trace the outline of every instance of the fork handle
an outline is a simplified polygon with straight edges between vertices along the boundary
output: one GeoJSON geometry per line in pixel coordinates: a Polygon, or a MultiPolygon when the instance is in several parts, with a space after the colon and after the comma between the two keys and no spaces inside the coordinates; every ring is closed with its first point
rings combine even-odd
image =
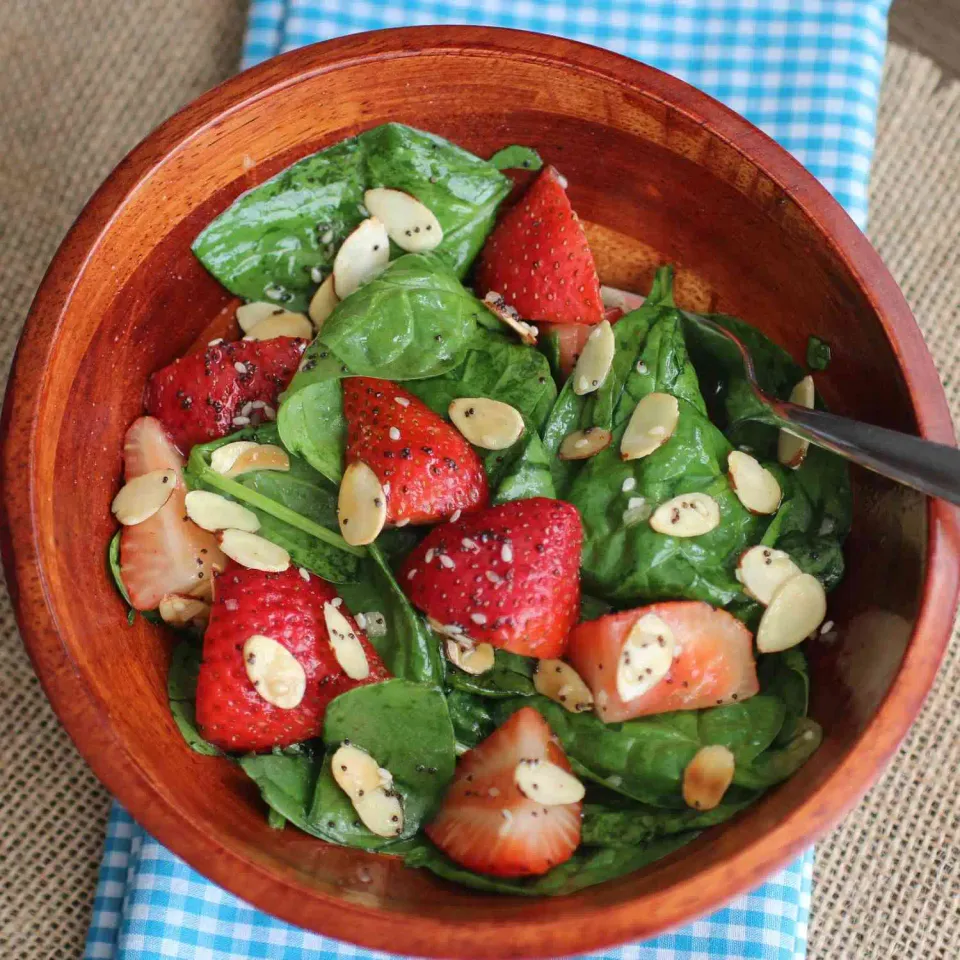
{"type": "Polygon", "coordinates": [[[908,434],[860,422],[819,410],[810,409],[791,403],[782,401],[771,405],[781,422],[790,432],[839,454],[877,473],[929,495],[960,505],[960,451],[955,447],[921,439],[908,434]]]}

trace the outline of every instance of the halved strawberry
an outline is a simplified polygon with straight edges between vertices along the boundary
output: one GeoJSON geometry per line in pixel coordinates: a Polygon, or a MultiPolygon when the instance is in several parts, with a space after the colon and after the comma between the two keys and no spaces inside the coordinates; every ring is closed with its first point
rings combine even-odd
{"type": "Polygon", "coordinates": [[[256,751],[285,746],[320,735],[327,704],[343,692],[363,684],[375,683],[390,677],[383,663],[342,602],[336,606],[360,641],[370,670],[366,678],[357,680],[349,678],[334,653],[325,620],[324,605],[338,600],[334,587],[314,575],[303,576],[295,566],[279,574],[248,569],[233,562],[217,577],[215,598],[203,644],[203,656],[197,684],[196,709],[197,723],[205,739],[227,751],[256,751]],[[306,673],[306,687],[301,702],[289,709],[276,706],[257,693],[244,661],[243,644],[254,634],[269,637],[290,652],[306,673]]]}
{"type": "MultiPolygon", "coordinates": [[[[555,343],[561,380],[566,380],[571,374],[591,332],[591,326],[578,323],[547,323],[540,321],[538,325],[540,337],[539,342],[545,345],[551,341],[555,343]]],[[[605,308],[604,317],[612,326],[626,314],[619,306],[605,308]]],[[[633,294],[625,294],[625,296],[637,299],[642,303],[642,299],[633,294]]]]}
{"type": "Polygon", "coordinates": [[[487,739],[461,757],[439,814],[426,828],[427,835],[448,857],[470,870],[502,877],[539,875],[571,858],[580,841],[582,802],[547,806],[524,795],[513,780],[517,765],[524,760],[545,760],[569,772],[571,767],[542,714],[527,706],[515,713],[487,739]]]}
{"type": "Polygon", "coordinates": [[[350,377],[343,381],[344,413],[348,425],[346,464],[362,461],[373,470],[387,494],[387,522],[393,524],[425,524],[448,518],[458,511],[464,513],[483,508],[489,499],[486,475],[479,456],[459,432],[417,398],[392,381],[363,377],[350,377]]]}
{"type": "Polygon", "coordinates": [[[749,698],[759,691],[751,632],[731,614],[700,601],[666,602],[612,614],[580,624],[572,630],[566,657],[583,678],[594,694],[597,713],[605,722],[612,723],[636,717],[677,710],[698,709],[749,698]],[[624,702],[618,692],[617,675],[625,642],[634,624],[647,613],[659,617],[672,632],[675,640],[675,656],[665,676],[643,695],[624,702]]]}
{"type": "Polygon", "coordinates": [[[129,481],[154,470],[173,469],[178,472],[177,486],[161,509],[148,519],[136,525],[123,527],[120,540],[120,574],[133,607],[139,610],[155,609],[164,596],[170,594],[188,595],[208,599],[211,594],[214,571],[222,569],[226,562],[214,535],[200,528],[187,517],[184,503],[186,492],[181,473],[183,461],[158,419],[142,416],[129,427],[124,442],[125,480],[129,481]]]}
{"type": "Polygon", "coordinates": [[[475,274],[475,288],[481,298],[490,292],[499,293],[525,320],[592,325],[601,322],[604,314],[596,268],[583,228],[571,206],[559,173],[548,165],[543,170],[518,203],[503,216],[482,249],[475,274]]]}
{"type": "Polygon", "coordinates": [[[580,589],[579,576],[582,530],[579,514],[571,504],[547,498],[534,498],[509,502],[434,528],[405,561],[399,580],[413,604],[453,635],[462,635],[523,655],[545,658],[558,658],[566,647],[567,637],[579,614],[580,589]]]}
{"type": "Polygon", "coordinates": [[[226,342],[209,346],[202,352],[185,356],[156,372],[149,379],[145,394],[147,412],[161,421],[180,450],[187,454],[193,445],[220,438],[253,422],[272,418],[280,395],[296,371],[307,340],[278,337],[270,340],[226,342]]]}

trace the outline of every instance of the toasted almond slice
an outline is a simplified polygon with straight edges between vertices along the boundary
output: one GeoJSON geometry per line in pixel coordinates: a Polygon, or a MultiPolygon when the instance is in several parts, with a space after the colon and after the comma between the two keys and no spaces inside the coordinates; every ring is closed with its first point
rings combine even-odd
{"type": "Polygon", "coordinates": [[[558,450],[559,460],[577,460],[586,459],[595,455],[608,446],[613,438],[609,430],[594,426],[581,430],[573,431],[564,438],[558,450]]]}
{"type": "Polygon", "coordinates": [[[357,290],[359,286],[379,273],[389,263],[389,239],[386,228],[380,220],[375,217],[370,217],[360,223],[344,241],[336,255],[333,266],[334,288],[337,297],[342,300],[357,290]]]}
{"type": "Polygon", "coordinates": [[[826,596],[823,586],[817,578],[809,574],[801,573],[786,580],[775,590],[761,619],[756,636],[758,650],[763,653],[771,653],[786,650],[800,643],[820,626],[826,616],[826,596]]]}
{"type": "Polygon", "coordinates": [[[710,810],[718,805],[732,782],[735,770],[735,759],[733,753],[724,745],[709,745],[699,749],[684,771],[682,789],[684,800],[689,807],[698,810],[710,810]]]}
{"type": "Polygon", "coordinates": [[[339,302],[335,289],[334,276],[332,272],[321,284],[313,296],[309,305],[309,316],[315,328],[318,333],[339,302]]]}
{"type": "Polygon", "coordinates": [[[445,648],[448,660],[455,666],[466,673],[472,675],[480,675],[487,672],[493,668],[495,661],[494,647],[488,643],[466,643],[451,638],[446,641],[445,648]]]}
{"type": "MultiPolygon", "coordinates": [[[[331,769],[335,782],[351,799],[384,786],[381,769],[376,761],[370,754],[353,744],[343,743],[335,752],[331,759],[331,769]]],[[[393,782],[391,776],[387,783],[393,782]]]]}
{"type": "Polygon", "coordinates": [[[575,669],[569,664],[561,660],[553,659],[539,660],[533,676],[534,686],[537,692],[558,703],[568,711],[575,713],[592,710],[594,699],[592,693],[575,669]]]}
{"type": "Polygon", "coordinates": [[[516,309],[507,304],[503,296],[499,292],[489,291],[482,302],[503,322],[517,333],[522,342],[532,346],[536,345],[539,332],[536,326],[521,319],[516,309]]]}
{"type": "Polygon", "coordinates": [[[616,681],[618,694],[623,701],[628,702],[644,695],[665,677],[673,663],[675,648],[675,637],[669,626],[657,615],[649,613],[640,617],[631,628],[623,645],[617,667],[616,681]]]}
{"type": "Polygon", "coordinates": [[[779,507],[782,497],[780,485],[771,471],[764,467],[752,456],[736,449],[730,453],[728,459],[728,475],[731,486],[740,501],[746,509],[755,514],[771,514],[776,512],[779,507]]]}
{"type": "Polygon", "coordinates": [[[284,449],[274,444],[252,444],[250,447],[240,452],[225,472],[226,477],[234,477],[250,472],[265,470],[284,472],[289,471],[291,466],[290,457],[284,449]]]}
{"type": "Polygon", "coordinates": [[[381,788],[352,799],[353,805],[362,823],[374,834],[387,838],[399,836],[402,832],[404,823],[403,808],[399,794],[395,790],[381,788]]]}
{"type": "Polygon", "coordinates": [[[210,611],[210,604],[198,598],[175,594],[168,594],[162,598],[158,606],[158,611],[164,622],[174,627],[180,628],[190,626],[205,627],[209,619],[210,611]]]}
{"type": "Polygon", "coordinates": [[[769,603],[776,589],[787,580],[803,572],[794,563],[786,552],[762,545],[758,545],[748,549],[741,554],[734,574],[743,586],[746,595],[765,605],[769,603]]]}
{"type": "Polygon", "coordinates": [[[687,493],[675,497],[659,505],[650,517],[650,525],[656,532],[678,537],[694,537],[708,533],[719,525],[720,519],[719,505],[713,497],[702,493],[687,493]]]}
{"type": "Polygon", "coordinates": [[[507,403],[487,398],[459,398],[452,401],[448,408],[448,415],[455,426],[470,443],[488,450],[502,450],[511,446],[523,435],[525,428],[522,416],[516,409],[507,403]]]}
{"type": "Polygon", "coordinates": [[[360,642],[355,629],[337,607],[328,602],[324,604],[323,611],[330,644],[337,661],[350,679],[361,680],[368,677],[370,670],[366,654],[360,642]]]}
{"type": "Polygon", "coordinates": [[[254,512],[239,504],[213,492],[202,490],[192,490],[185,495],[185,507],[187,516],[202,529],[214,532],[230,528],[255,533],[260,527],[260,521],[254,512]]]}
{"type": "Polygon", "coordinates": [[[244,642],[242,653],[247,675],[260,696],[269,703],[282,709],[294,709],[302,701],[306,687],[306,675],[303,667],[289,650],[273,638],[255,633],[244,642]]]}
{"type": "Polygon", "coordinates": [[[236,311],[236,317],[239,325],[244,334],[248,333],[259,324],[268,318],[275,316],[279,317],[289,312],[275,303],[260,301],[255,301],[239,306],[236,311]]]}
{"type": "Polygon", "coordinates": [[[443,239],[443,230],[437,218],[431,210],[409,193],[385,187],[379,187],[365,191],[364,204],[371,214],[382,221],[390,238],[404,251],[416,253],[435,249],[443,239]]]}
{"type": "Polygon", "coordinates": [[[117,520],[125,526],[132,526],[143,522],[158,512],[165,504],[178,484],[177,470],[169,469],[152,470],[134,479],[124,485],[114,498],[111,508],[117,520]]]}
{"type": "Polygon", "coordinates": [[[230,528],[218,533],[218,539],[222,552],[235,561],[248,568],[269,572],[283,572],[290,566],[290,556],[285,549],[254,533],[230,528]]]}
{"type": "Polygon", "coordinates": [[[539,759],[521,759],[514,769],[514,783],[525,797],[547,806],[575,803],[583,799],[585,792],[583,784],[575,777],[561,767],[547,760],[539,759]]]}
{"type": "Polygon", "coordinates": [[[644,304],[646,298],[641,295],[609,286],[601,285],[600,290],[602,302],[605,308],[617,308],[627,313],[637,309],[644,304]]]}
{"type": "Polygon", "coordinates": [[[573,371],[573,390],[578,395],[586,395],[599,389],[606,379],[612,366],[615,350],[615,340],[611,325],[604,319],[600,324],[596,325],[587,338],[573,371]]]}
{"type": "Polygon", "coordinates": [[[362,461],[356,461],[347,467],[342,478],[338,498],[338,516],[341,532],[347,543],[355,546],[373,543],[383,528],[386,521],[386,494],[374,471],[362,461]]]}
{"type": "Polygon", "coordinates": [[[259,445],[252,441],[235,441],[216,448],[211,455],[211,468],[216,472],[223,475],[228,474],[240,455],[255,448],[259,445]]]}
{"type": "Polygon", "coordinates": [[[313,327],[306,314],[282,311],[270,315],[253,326],[245,336],[244,340],[267,340],[279,337],[289,337],[300,338],[309,340],[313,338],[313,327]]]}
{"type": "MultiPolygon", "coordinates": [[[[800,468],[806,456],[810,445],[808,441],[793,434],[786,429],[781,429],[778,440],[778,459],[780,463],[792,469],[800,468]]],[[[807,375],[795,385],[789,397],[790,402],[813,410],[815,403],[815,389],[812,375],[807,375]]]]}
{"type": "Polygon", "coordinates": [[[664,393],[655,392],[642,397],[632,414],[622,438],[620,448],[622,459],[626,461],[644,457],[652,453],[669,440],[675,431],[679,418],[679,405],[675,397],[664,393]]]}

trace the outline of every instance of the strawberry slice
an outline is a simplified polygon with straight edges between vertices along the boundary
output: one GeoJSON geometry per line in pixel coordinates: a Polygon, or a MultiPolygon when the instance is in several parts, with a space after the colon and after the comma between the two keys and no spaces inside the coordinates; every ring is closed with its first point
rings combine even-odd
{"type": "Polygon", "coordinates": [[[192,446],[222,437],[251,423],[273,418],[278,398],[296,371],[307,340],[277,336],[272,340],[227,342],[209,346],[202,352],[183,357],[153,374],[148,381],[145,397],[147,412],[161,421],[180,450],[187,453],[192,446]]]}
{"type": "Polygon", "coordinates": [[[325,621],[324,606],[339,599],[333,587],[311,573],[305,578],[295,566],[282,573],[267,573],[246,568],[232,562],[216,581],[215,599],[203,643],[203,657],[197,682],[196,717],[203,736],[214,745],[229,751],[260,751],[288,745],[321,735],[326,705],[340,694],[355,687],[387,679],[390,674],[342,602],[336,606],[360,642],[370,670],[366,678],[358,680],[349,678],[335,655],[325,621]],[[245,642],[254,634],[269,637],[290,652],[305,672],[306,688],[301,701],[290,709],[277,706],[263,698],[251,681],[243,651],[245,642]]]}
{"type": "Polygon", "coordinates": [[[346,464],[362,461],[373,470],[387,494],[387,522],[400,525],[434,523],[458,512],[468,512],[483,508],[489,499],[486,476],[480,457],[458,431],[419,400],[392,381],[363,377],[351,377],[343,381],[344,413],[348,426],[346,464]]]}
{"type": "Polygon", "coordinates": [[[545,760],[570,772],[570,764],[543,716],[532,707],[524,707],[515,713],[487,739],[461,757],[439,814],[426,828],[427,835],[448,857],[470,870],[502,877],[537,876],[569,859],[580,842],[582,802],[546,806],[525,796],[513,781],[517,764],[523,760],[545,760]]]}
{"type": "Polygon", "coordinates": [[[578,625],[571,633],[566,657],[593,691],[598,715],[608,723],[664,712],[705,708],[748,698],[759,691],[751,632],[731,614],[700,601],[666,602],[612,614],[578,625]],[[617,675],[624,646],[631,629],[638,620],[649,613],[659,617],[673,633],[675,645],[673,662],[663,678],[641,696],[624,701],[618,692],[617,675]]]}
{"type": "Polygon", "coordinates": [[[525,320],[592,325],[601,322],[604,314],[596,268],[583,228],[571,206],[559,173],[548,165],[541,173],[518,203],[505,214],[487,240],[481,252],[475,276],[475,288],[481,298],[490,292],[499,293],[525,320]]]}
{"type": "Polygon", "coordinates": [[[133,607],[139,610],[153,610],[168,593],[210,599],[214,570],[222,570],[227,560],[220,550],[215,536],[199,527],[187,518],[185,507],[186,490],[182,477],[183,461],[158,419],[142,416],[130,426],[125,436],[124,447],[125,481],[129,481],[154,470],[173,469],[178,473],[177,485],[164,506],[150,518],[136,525],[123,527],[120,540],[120,575],[133,607]]]}
{"type": "Polygon", "coordinates": [[[486,642],[518,654],[546,658],[560,657],[566,645],[568,635],[578,617],[580,596],[579,571],[583,527],[577,510],[568,503],[543,497],[509,502],[434,528],[406,560],[399,578],[412,603],[440,625],[444,632],[486,642]]]}
{"type": "MultiPolygon", "coordinates": [[[[561,379],[566,380],[571,374],[583,348],[591,332],[591,326],[578,323],[555,324],[539,322],[540,343],[545,344],[555,340],[561,379]]],[[[619,307],[607,307],[603,316],[612,326],[627,314],[619,307]]]]}

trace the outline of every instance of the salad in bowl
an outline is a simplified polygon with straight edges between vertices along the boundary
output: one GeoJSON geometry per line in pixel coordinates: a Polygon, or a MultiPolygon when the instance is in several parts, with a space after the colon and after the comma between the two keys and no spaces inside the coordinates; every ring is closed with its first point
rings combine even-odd
{"type": "MultiPolygon", "coordinates": [[[[131,613],[164,622],[179,633],[168,681],[170,711],[191,749],[238,765],[259,787],[272,827],[302,830],[320,840],[387,854],[473,888],[507,894],[564,894],[637,870],[726,820],[799,771],[819,745],[822,731],[807,714],[809,679],[802,641],[829,628],[826,594],[840,581],[852,507],[847,469],[840,459],[777,429],[753,396],[731,343],[676,305],[671,267],[663,266],[644,295],[603,286],[562,174],[527,147],[508,146],[486,161],[437,136],[391,122],[305,158],[239,198],[197,236],[192,249],[203,264],[238,300],[209,338],[148,379],[143,413],[125,433],[123,484],[112,504],[120,528],[108,547],[109,565],[131,613]]],[[[751,348],[764,389],[812,407],[817,400],[812,375],[760,332],[732,316],[711,315],[751,348]]],[[[822,370],[830,350],[812,342],[806,366],[822,370]]]]}

